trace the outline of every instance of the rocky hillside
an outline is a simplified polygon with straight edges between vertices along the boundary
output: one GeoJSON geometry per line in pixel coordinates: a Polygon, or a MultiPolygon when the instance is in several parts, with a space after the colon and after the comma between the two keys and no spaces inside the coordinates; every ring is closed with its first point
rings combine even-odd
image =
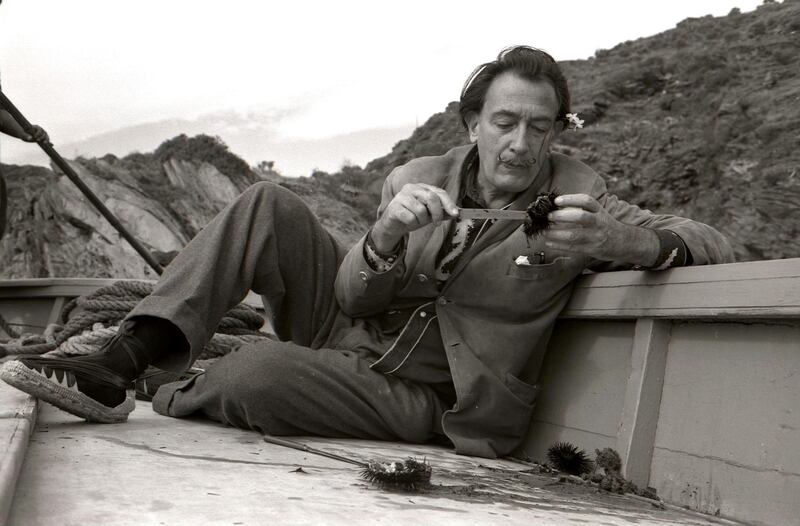
{"type": "Polygon", "coordinates": [[[730,237],[741,260],[800,257],[800,81],[800,1],[762,4],[755,12],[685,20],[674,30],[652,37],[622,44],[585,63],[566,63],[567,75],[573,80],[577,109],[595,121],[581,133],[569,134],[564,138],[565,148],[606,175],[609,185],[618,195],[647,207],[687,215],[714,225],[730,237]]]}
{"type": "MultiPolygon", "coordinates": [[[[753,12],[686,20],[670,31],[598,51],[592,59],[562,63],[573,93],[573,107],[586,122],[585,129],[563,134],[556,148],[591,165],[606,178],[612,192],[629,201],[654,210],[685,215],[710,223],[731,237],[740,260],[800,257],[800,0],[786,0],[782,3],[766,3],[753,12]]],[[[332,175],[320,172],[304,178],[284,179],[266,163],[252,169],[216,138],[179,136],[161,145],[154,153],[72,160],[74,169],[141,241],[166,263],[210,218],[251,183],[268,178],[301,194],[329,230],[345,245],[354,242],[371,224],[384,176],[394,167],[414,157],[439,154],[467,140],[458,119],[456,102],[450,104],[385,155],[364,167],[352,166],[332,175]]],[[[42,167],[2,166],[9,180],[9,226],[0,246],[1,278],[62,276],[111,277],[153,277],[146,265],[66,179],[42,167]]]]}
{"type": "MultiPolygon", "coordinates": [[[[571,87],[573,107],[586,122],[583,130],[562,134],[557,149],[589,164],[606,178],[610,190],[626,200],[657,211],[686,215],[713,225],[731,237],[740,260],[800,257],[800,0],[786,0],[782,3],[766,3],[748,14],[733,10],[728,16],[687,19],[673,29],[652,37],[623,43],[610,50],[599,50],[592,59],[562,63],[571,87]]],[[[458,121],[457,106],[454,102],[399,144],[386,156],[369,163],[367,170],[380,175],[416,156],[441,153],[466,140],[458,121]]]]}

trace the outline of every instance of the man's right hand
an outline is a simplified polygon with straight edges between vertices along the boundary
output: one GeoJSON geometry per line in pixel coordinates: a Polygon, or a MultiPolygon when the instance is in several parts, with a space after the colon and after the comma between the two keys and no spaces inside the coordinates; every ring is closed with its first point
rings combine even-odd
{"type": "Polygon", "coordinates": [[[458,216],[458,208],[451,198],[444,189],[423,183],[408,183],[396,194],[374,226],[371,232],[371,239],[376,249],[381,253],[391,253],[406,234],[423,227],[431,223],[438,224],[445,220],[458,216]]]}
{"type": "Polygon", "coordinates": [[[30,134],[23,131],[23,136],[19,137],[22,140],[26,142],[36,142],[40,143],[44,142],[49,143],[49,137],[46,131],[41,127],[37,125],[32,125],[30,134]]]}

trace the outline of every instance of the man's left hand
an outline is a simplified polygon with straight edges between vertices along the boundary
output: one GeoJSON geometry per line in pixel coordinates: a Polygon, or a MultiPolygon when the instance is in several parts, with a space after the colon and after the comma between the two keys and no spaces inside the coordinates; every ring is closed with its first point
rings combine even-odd
{"type": "Polygon", "coordinates": [[[655,262],[659,253],[659,241],[657,235],[651,230],[621,223],[605,210],[595,198],[585,194],[570,194],[557,197],[554,203],[560,207],[548,215],[552,225],[543,232],[546,246],[550,249],[578,254],[605,261],[617,261],[648,266],[655,262]]]}

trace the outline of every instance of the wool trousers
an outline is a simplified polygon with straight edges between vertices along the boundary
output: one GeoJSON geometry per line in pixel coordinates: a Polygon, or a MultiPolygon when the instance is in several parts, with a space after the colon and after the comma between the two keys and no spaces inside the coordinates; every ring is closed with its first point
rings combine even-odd
{"type": "Polygon", "coordinates": [[[278,339],[245,345],[218,360],[204,373],[189,380],[163,385],[154,396],[153,407],[159,413],[175,417],[202,415],[229,425],[275,435],[307,435],[424,442],[441,435],[441,416],[446,407],[430,385],[380,373],[368,368],[379,356],[363,346],[336,348],[330,345],[334,324],[340,331],[344,317],[334,296],[334,279],[345,252],[297,195],[273,183],[258,183],[243,193],[204,228],[169,265],[152,292],[130,313],[129,318],[146,315],[169,320],[181,330],[189,344],[187,353],[169,353],[153,364],[168,370],[184,370],[198,357],[224,314],[243,299],[250,289],[261,295],[273,317],[272,322],[278,339]]]}

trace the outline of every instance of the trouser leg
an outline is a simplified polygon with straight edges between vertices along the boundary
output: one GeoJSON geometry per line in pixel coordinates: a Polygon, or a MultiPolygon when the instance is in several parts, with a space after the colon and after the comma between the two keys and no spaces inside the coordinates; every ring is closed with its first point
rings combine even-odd
{"type": "Polygon", "coordinates": [[[190,356],[165,356],[153,364],[171,370],[186,368],[195,360],[213,334],[222,316],[242,300],[250,289],[266,298],[273,315],[274,328],[281,339],[290,339],[301,345],[316,347],[322,344],[338,310],[332,286],[345,251],[322,226],[301,199],[289,190],[271,183],[258,183],[247,190],[208,224],[178,255],[169,265],[150,296],[146,298],[130,313],[129,317],[146,315],[167,319],[179,327],[189,342],[190,356]]]}
{"type": "Polygon", "coordinates": [[[430,386],[382,374],[369,369],[369,362],[353,351],[324,349],[311,350],[289,342],[267,341],[245,346],[219,359],[207,372],[188,381],[162,385],[153,401],[153,407],[159,413],[180,417],[198,413],[225,424],[275,435],[307,435],[426,442],[441,432],[441,417],[445,408],[430,386]]]}
{"type": "Polygon", "coordinates": [[[339,436],[420,442],[430,439],[439,425],[443,409],[440,400],[429,386],[387,376],[369,369],[369,362],[353,351],[320,349],[338,311],[332,285],[344,252],[293,193],[273,185],[258,185],[248,191],[210,223],[171,263],[152,295],[143,301],[130,315],[149,315],[169,319],[183,331],[190,343],[192,358],[197,356],[223,314],[243,298],[249,288],[268,298],[279,337],[292,342],[269,341],[248,345],[220,359],[204,373],[188,381],[163,385],[154,397],[153,408],[160,413],[178,417],[198,413],[233,426],[275,434],[339,436]]]}

